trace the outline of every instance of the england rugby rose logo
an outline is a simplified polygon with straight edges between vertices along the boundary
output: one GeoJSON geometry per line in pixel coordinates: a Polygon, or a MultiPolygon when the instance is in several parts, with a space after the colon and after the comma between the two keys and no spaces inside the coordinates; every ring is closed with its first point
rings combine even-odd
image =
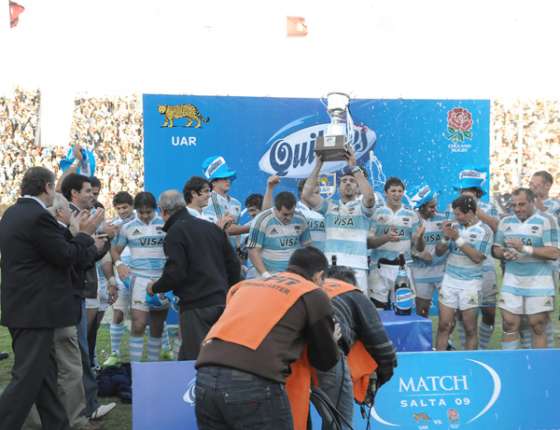
{"type": "Polygon", "coordinates": [[[472,119],[472,115],[467,109],[461,108],[454,108],[448,112],[447,123],[448,121],[448,139],[455,143],[462,142],[466,139],[471,140],[472,138],[472,127],[473,123],[472,119]]]}

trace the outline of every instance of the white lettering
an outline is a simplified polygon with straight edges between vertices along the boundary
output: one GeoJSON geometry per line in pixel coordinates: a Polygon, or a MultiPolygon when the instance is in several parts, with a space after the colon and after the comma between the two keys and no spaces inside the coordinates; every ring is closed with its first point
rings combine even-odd
{"type": "Polygon", "coordinates": [[[444,392],[455,391],[468,390],[468,384],[467,375],[455,376],[457,375],[447,375],[443,376],[432,376],[420,377],[415,380],[415,379],[411,377],[407,380],[399,379],[399,392],[421,392],[419,391],[429,392],[446,391],[444,392]]]}
{"type": "Polygon", "coordinates": [[[467,375],[464,375],[460,376],[456,376],[454,377],[455,383],[455,389],[458,390],[468,390],[467,375]],[[462,388],[459,387],[459,382],[462,382],[462,388]]]}
{"type": "Polygon", "coordinates": [[[196,146],[197,144],[197,138],[194,136],[172,136],[171,139],[171,144],[174,146],[196,146]]]}
{"type": "Polygon", "coordinates": [[[408,379],[408,384],[405,383],[402,378],[399,378],[399,392],[403,392],[404,391],[408,392],[410,390],[409,389],[413,392],[417,391],[416,390],[414,386],[414,382],[412,377],[408,379]]]}
{"type": "Polygon", "coordinates": [[[453,385],[449,386],[446,387],[445,382],[445,380],[450,380],[452,383],[454,378],[450,376],[442,376],[440,380],[440,386],[443,391],[452,391],[455,389],[453,385]]]}

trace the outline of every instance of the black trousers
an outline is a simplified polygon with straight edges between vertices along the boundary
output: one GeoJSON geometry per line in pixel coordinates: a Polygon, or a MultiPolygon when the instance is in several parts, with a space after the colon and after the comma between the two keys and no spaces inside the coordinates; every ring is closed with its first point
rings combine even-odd
{"type": "Polygon", "coordinates": [[[200,351],[201,344],[211,327],[219,318],[223,312],[225,307],[224,305],[216,305],[198,309],[190,309],[182,311],[180,315],[180,326],[182,341],[178,356],[178,360],[182,361],[191,360],[196,360],[200,351]]]}
{"type": "Polygon", "coordinates": [[[57,387],[57,368],[54,347],[54,329],[21,329],[9,328],[14,354],[14,365],[12,369],[12,379],[0,398],[0,429],[20,430],[32,407],[35,402],[44,429],[51,430],[69,430],[70,428],[64,407],[58,396],[57,387]]]}

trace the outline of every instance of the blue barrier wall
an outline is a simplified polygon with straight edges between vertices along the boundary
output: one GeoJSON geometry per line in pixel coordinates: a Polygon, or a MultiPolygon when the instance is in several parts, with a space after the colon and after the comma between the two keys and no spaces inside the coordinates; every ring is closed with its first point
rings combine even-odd
{"type": "MultiPolygon", "coordinates": [[[[557,404],[560,397],[560,373],[556,368],[556,363],[560,362],[560,349],[543,350],[398,353],[399,365],[392,380],[380,389],[371,416],[371,423],[374,429],[394,429],[427,430],[435,429],[556,430],[560,429],[560,409],[557,404]]],[[[133,364],[133,429],[138,430],[151,430],[158,428],[169,430],[196,429],[194,413],[194,387],[195,373],[192,362],[159,362],[133,364]]],[[[366,424],[355,407],[354,429],[366,429],[366,424]]],[[[320,423],[314,413],[313,429],[320,429],[320,423]]]]}

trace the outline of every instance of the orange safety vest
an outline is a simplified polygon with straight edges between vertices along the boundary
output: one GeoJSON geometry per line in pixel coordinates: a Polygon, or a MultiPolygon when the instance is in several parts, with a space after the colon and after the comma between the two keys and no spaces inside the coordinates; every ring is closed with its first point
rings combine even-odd
{"type": "MultiPolygon", "coordinates": [[[[243,281],[233,286],[228,293],[224,312],[208,333],[203,343],[215,338],[256,350],[269,333],[301,296],[320,287],[298,275],[286,272],[281,272],[267,279],[251,280],[243,281]]],[[[306,430],[309,410],[309,395],[311,380],[311,367],[308,361],[305,349],[300,358],[291,365],[291,373],[286,382],[286,390],[290,403],[295,430],[306,430]]]]}
{"type": "MultiPolygon", "coordinates": [[[[377,369],[378,365],[368,352],[362,342],[358,339],[351,348],[347,356],[347,360],[351,375],[353,386],[354,398],[359,404],[364,401],[369,383],[370,375],[377,369]]],[[[331,299],[337,296],[347,292],[359,289],[352,285],[336,279],[325,279],[323,286],[324,290],[331,299]]]]}

